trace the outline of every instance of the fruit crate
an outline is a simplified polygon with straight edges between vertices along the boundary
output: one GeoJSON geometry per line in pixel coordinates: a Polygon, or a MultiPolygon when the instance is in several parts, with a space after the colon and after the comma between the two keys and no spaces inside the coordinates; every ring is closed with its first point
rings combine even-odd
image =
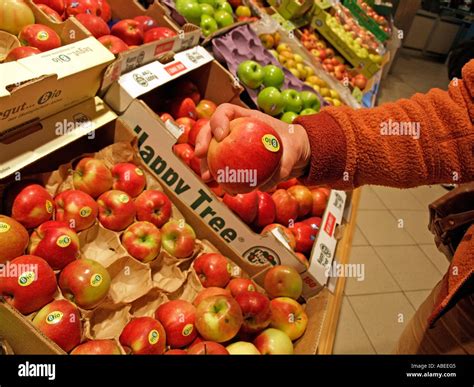
{"type": "MultiPolygon", "coordinates": [[[[360,58],[339,36],[334,33],[327,23],[329,18],[332,16],[316,3],[315,12],[311,23],[311,27],[319,31],[320,34],[324,36],[344,57],[348,61],[365,76],[369,78],[376,74],[381,68],[381,66],[368,58],[360,58]]],[[[385,62],[387,59],[387,53],[384,57],[385,62]]]]}
{"type": "Polygon", "coordinates": [[[386,32],[381,29],[379,24],[365,13],[365,12],[359,5],[356,0],[344,0],[344,4],[351,12],[360,24],[375,35],[379,40],[383,43],[388,40],[390,36],[386,32]]]}
{"type": "Polygon", "coordinates": [[[284,19],[288,20],[301,18],[311,14],[313,10],[314,4],[313,0],[268,0],[268,4],[270,4],[284,19]]]}

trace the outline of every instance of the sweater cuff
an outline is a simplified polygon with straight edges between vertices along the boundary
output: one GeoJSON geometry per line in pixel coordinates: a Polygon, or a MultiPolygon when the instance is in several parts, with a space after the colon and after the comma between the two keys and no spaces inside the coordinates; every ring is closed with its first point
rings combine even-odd
{"type": "Polygon", "coordinates": [[[306,184],[316,184],[314,185],[334,183],[342,180],[346,166],[347,146],[345,134],[342,128],[334,118],[326,112],[322,112],[317,114],[298,117],[293,123],[302,125],[306,131],[310,142],[311,154],[309,173],[306,178],[306,184]]]}

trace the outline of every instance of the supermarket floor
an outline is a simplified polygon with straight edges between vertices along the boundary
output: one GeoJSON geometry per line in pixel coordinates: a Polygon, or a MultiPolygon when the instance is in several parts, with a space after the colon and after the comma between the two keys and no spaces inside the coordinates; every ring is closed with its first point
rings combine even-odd
{"type": "MultiPolygon", "coordinates": [[[[365,280],[361,281],[351,278],[347,280],[334,346],[333,354],[386,354],[392,352],[397,341],[406,324],[437,282],[441,279],[448,266],[448,261],[435,247],[432,234],[427,230],[428,218],[428,205],[446,192],[442,187],[436,186],[402,190],[383,187],[368,186],[363,188],[357,216],[357,228],[354,236],[350,263],[365,263],[365,280]]],[[[408,53],[402,52],[395,63],[391,73],[384,81],[378,104],[412,96],[416,92],[425,92],[434,87],[447,88],[448,81],[446,68],[444,64],[412,56],[408,53]]]]}

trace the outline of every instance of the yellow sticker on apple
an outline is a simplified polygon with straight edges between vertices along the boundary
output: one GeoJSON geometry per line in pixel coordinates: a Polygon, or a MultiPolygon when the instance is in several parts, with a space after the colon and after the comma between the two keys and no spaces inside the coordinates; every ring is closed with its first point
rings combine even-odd
{"type": "Polygon", "coordinates": [[[90,282],[91,286],[96,287],[97,287],[102,283],[103,279],[102,275],[97,273],[91,276],[90,282]]]}
{"type": "Polygon", "coordinates": [[[190,335],[193,331],[194,327],[193,324],[186,324],[183,329],[182,331],[182,335],[186,337],[190,335]]]}
{"type": "Polygon", "coordinates": [[[128,203],[130,199],[128,195],[124,194],[120,194],[118,198],[118,200],[122,203],[128,203]]]}
{"type": "Polygon", "coordinates": [[[0,233],[4,233],[9,231],[11,227],[9,224],[2,222],[0,222],[0,233]]]}
{"type": "Polygon", "coordinates": [[[160,336],[158,331],[156,330],[152,330],[149,332],[148,339],[149,343],[152,345],[156,344],[159,340],[160,336]]]}
{"type": "Polygon", "coordinates": [[[24,287],[28,286],[32,284],[36,277],[35,273],[32,271],[26,271],[21,274],[18,279],[18,284],[23,287],[24,287]]]}
{"type": "Polygon", "coordinates": [[[53,211],[53,203],[51,201],[47,200],[46,199],[45,208],[46,206],[46,210],[50,215],[53,211]]]}
{"type": "Polygon", "coordinates": [[[62,320],[63,314],[62,312],[58,311],[53,311],[47,315],[46,320],[47,324],[53,325],[58,323],[62,320]]]}
{"type": "Polygon", "coordinates": [[[232,265],[229,263],[227,263],[227,269],[228,273],[232,275],[232,265]]]}
{"type": "Polygon", "coordinates": [[[57,239],[56,243],[59,247],[64,248],[68,247],[71,243],[72,242],[71,238],[67,235],[62,235],[57,239]]]}
{"type": "Polygon", "coordinates": [[[49,37],[49,36],[48,32],[44,31],[40,31],[39,33],[38,31],[37,38],[38,40],[43,41],[47,40],[49,37]]]}
{"type": "Polygon", "coordinates": [[[249,284],[247,288],[248,291],[256,291],[256,290],[253,284],[249,284]]]}
{"type": "Polygon", "coordinates": [[[86,206],[80,209],[79,213],[81,217],[85,218],[91,215],[92,211],[92,209],[91,208],[86,206]]]}
{"type": "Polygon", "coordinates": [[[137,175],[143,176],[144,173],[143,172],[140,168],[136,168],[135,171],[137,175]]]}
{"type": "Polygon", "coordinates": [[[265,148],[270,151],[273,152],[278,152],[280,149],[280,144],[278,140],[274,135],[270,134],[267,134],[262,137],[262,142],[265,148]]]}

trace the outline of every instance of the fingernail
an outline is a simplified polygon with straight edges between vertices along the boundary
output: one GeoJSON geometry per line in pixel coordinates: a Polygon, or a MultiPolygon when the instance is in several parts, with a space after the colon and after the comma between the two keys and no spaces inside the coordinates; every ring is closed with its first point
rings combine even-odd
{"type": "Polygon", "coordinates": [[[222,138],[224,135],[224,131],[221,127],[215,129],[215,136],[218,141],[222,140],[222,138]]]}

